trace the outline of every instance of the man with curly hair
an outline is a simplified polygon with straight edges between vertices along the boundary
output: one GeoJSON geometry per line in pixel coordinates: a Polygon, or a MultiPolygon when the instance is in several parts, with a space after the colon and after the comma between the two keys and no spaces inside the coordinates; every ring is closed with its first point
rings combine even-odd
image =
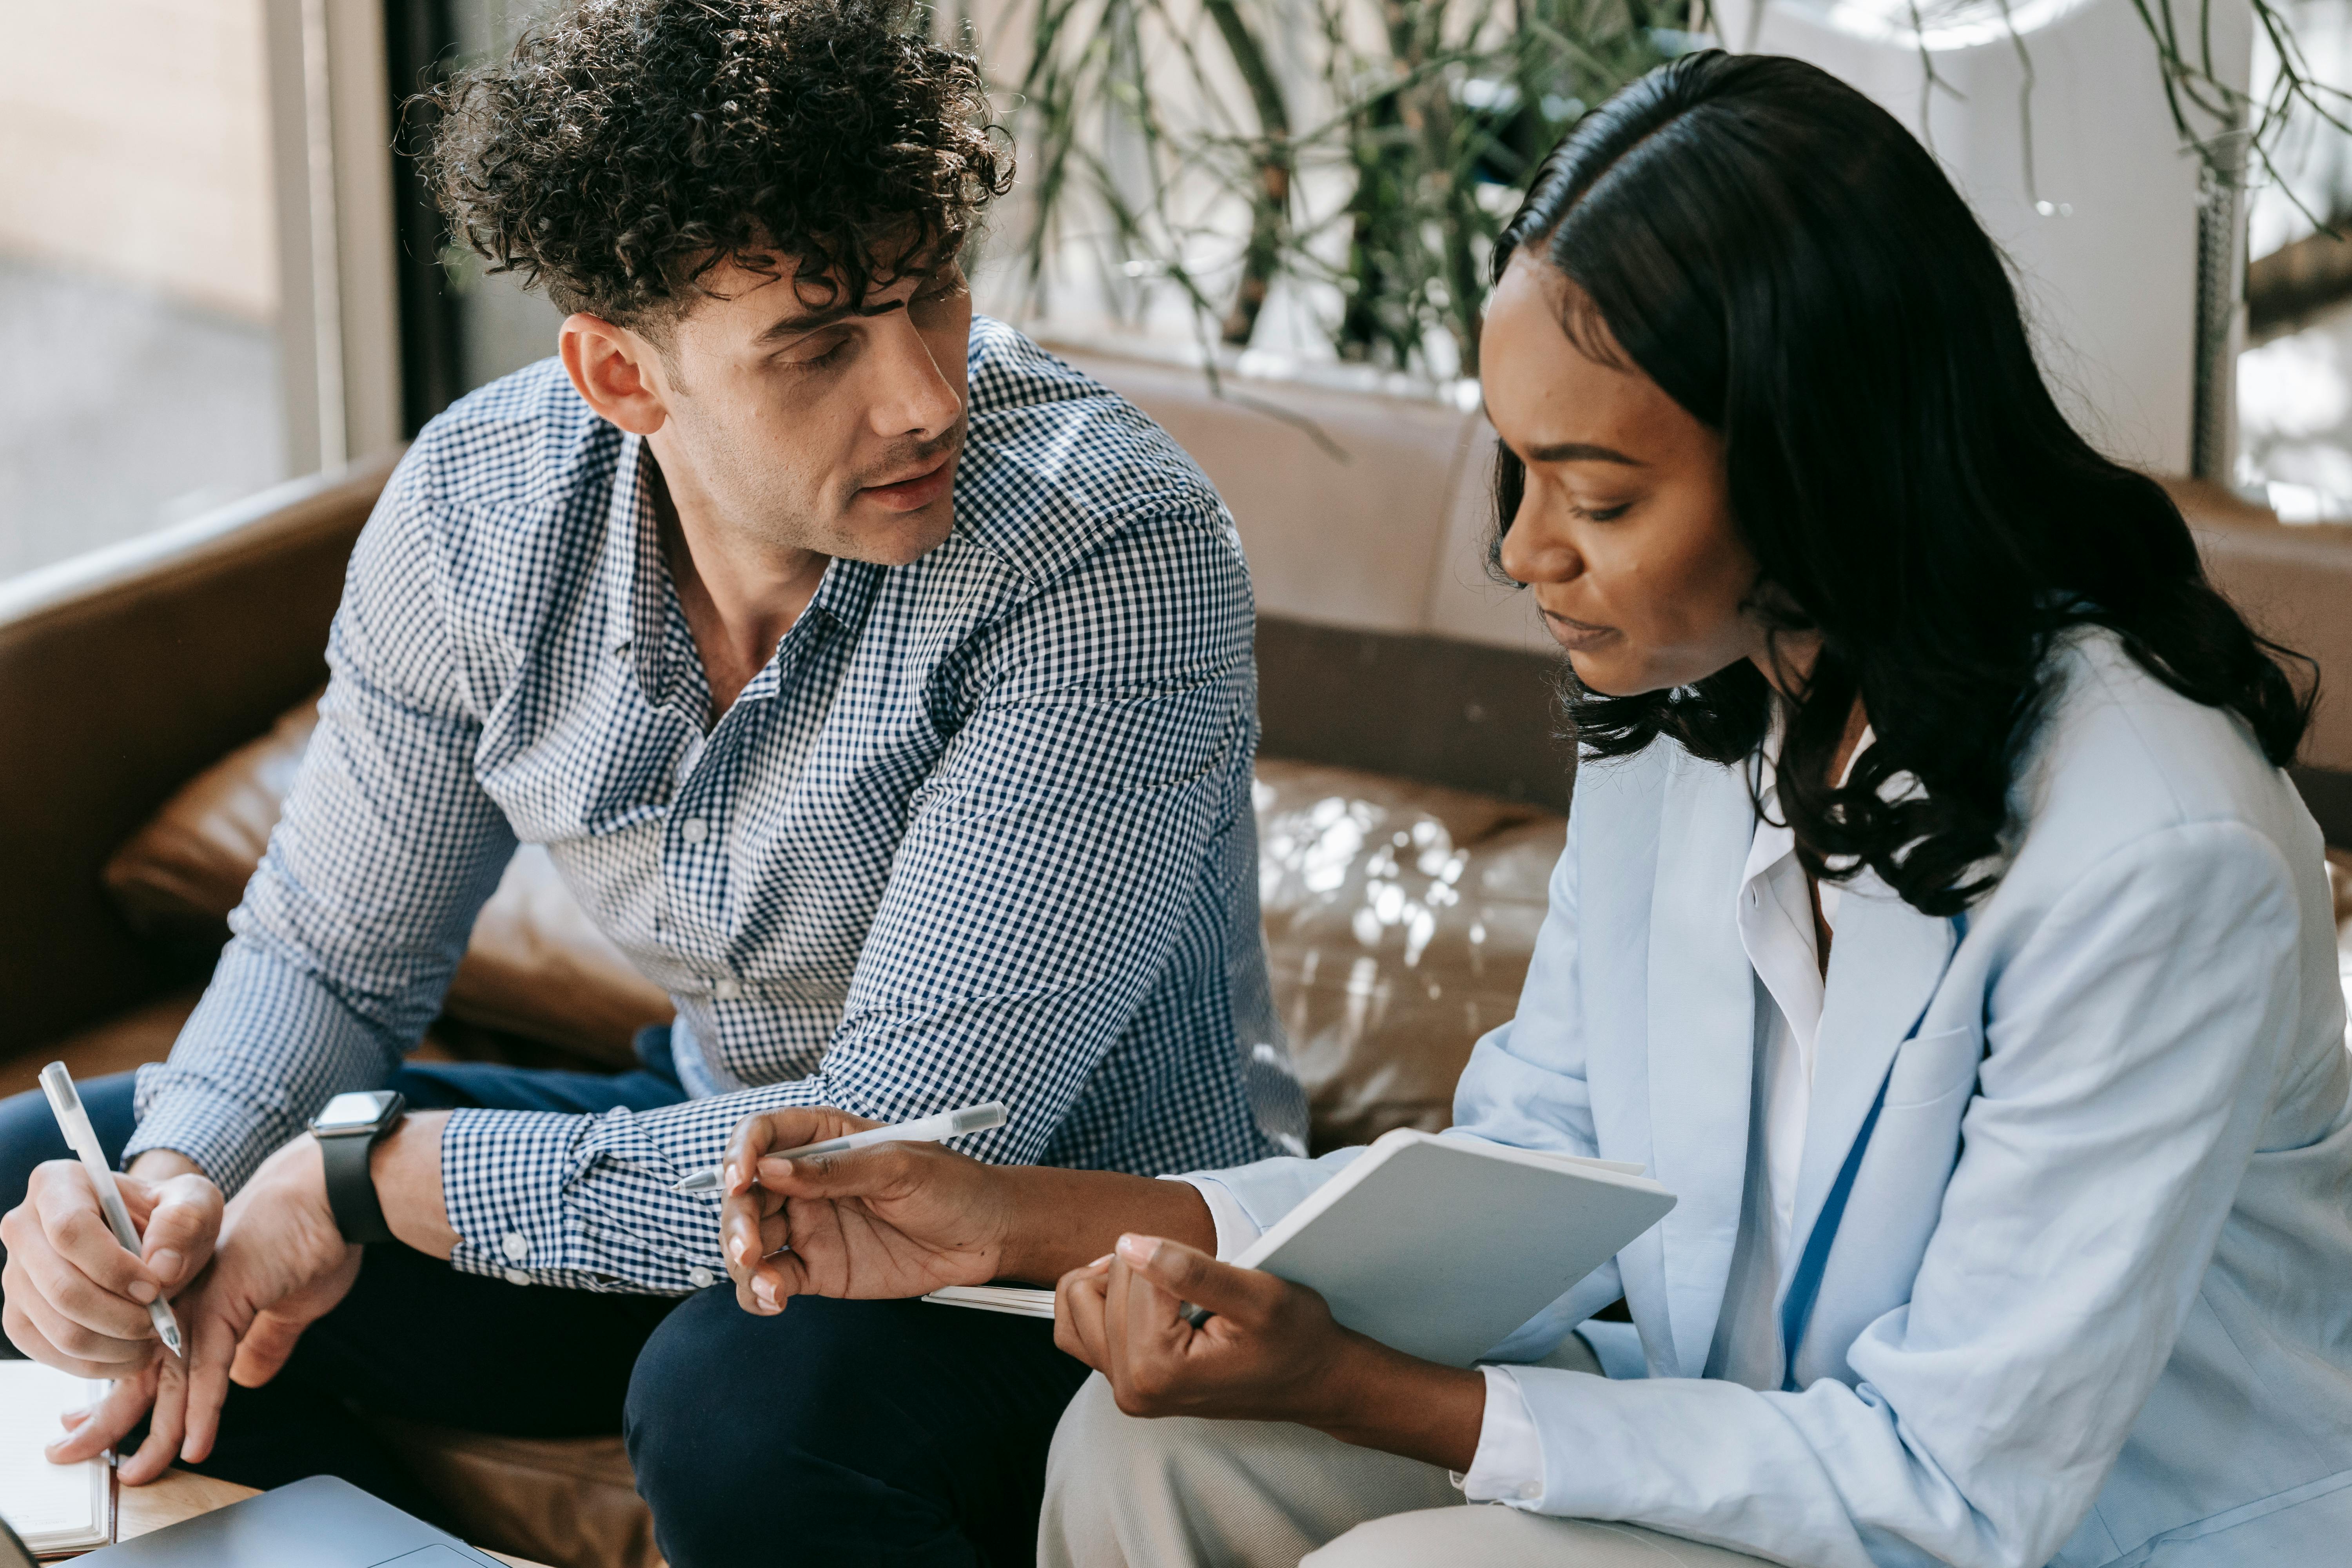
{"type": "MultiPolygon", "coordinates": [[[[1049,1324],[899,1300],[737,1300],[724,1286],[714,1194],[676,1192],[749,1117],[830,1106],[882,1122],[999,1100],[1010,1121],[964,1145],[992,1162],[1156,1172],[1229,1166],[1299,1147],[1305,1110],[1268,1005],[1254,889],[1252,595],[1229,517],[1192,462],[1138,411],[972,309],[959,259],[982,208],[1012,180],[971,61],[927,41],[891,0],[586,0],[442,90],[429,174],[459,237],[565,308],[558,356],[476,392],[431,423],[397,469],[352,560],[317,735],[207,994],[165,1064],[86,1087],[146,1228],[142,1258],[113,1247],[74,1165],[42,1164],[7,1222],[6,1329],[28,1354],[118,1384],[62,1450],[86,1454],[149,1427],[122,1472],[135,1485],[178,1457],[259,1485],[333,1470],[427,1513],[436,1506],[352,1413],[534,1436],[625,1432],[669,1563],[1027,1561],[1047,1439],[1085,1369],[1053,1348],[1049,1324]],[[404,1061],[517,843],[542,845],[601,928],[675,998],[675,1024],[640,1037],[641,1070],[618,1077],[404,1061]],[[142,1302],[177,1291],[186,1362],[159,1351],[142,1302]]],[[[0,1107],[0,1166],[30,1167],[32,1113],[0,1107]]]]}

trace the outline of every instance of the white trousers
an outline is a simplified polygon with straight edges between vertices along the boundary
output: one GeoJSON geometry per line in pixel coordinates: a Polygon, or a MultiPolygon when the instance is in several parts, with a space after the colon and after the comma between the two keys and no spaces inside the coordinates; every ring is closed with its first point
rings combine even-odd
{"type": "MultiPolygon", "coordinates": [[[[1309,1428],[1287,1424],[1128,1416],[1118,1410],[1107,1381],[1097,1374],[1084,1385],[1060,1420],[1051,1448],[1039,1539],[1039,1568],[1425,1568],[1433,1564],[1475,1564],[1479,1568],[1759,1568],[1758,1558],[1630,1526],[1535,1515],[1496,1505],[1466,1505],[1443,1468],[1343,1443],[1309,1428]]],[[[1598,1372],[1580,1340],[1573,1339],[1549,1363],[1598,1372]]]]}

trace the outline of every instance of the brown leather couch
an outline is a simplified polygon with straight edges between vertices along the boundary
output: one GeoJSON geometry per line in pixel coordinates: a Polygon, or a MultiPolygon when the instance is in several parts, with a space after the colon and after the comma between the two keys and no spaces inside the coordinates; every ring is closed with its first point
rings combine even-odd
{"type": "MultiPolygon", "coordinates": [[[[1314,389],[1285,397],[1313,430],[1208,395],[1196,377],[1143,363],[1074,355],[1142,405],[1197,453],[1235,510],[1260,583],[1262,893],[1274,975],[1321,1146],[1361,1140],[1394,1125],[1442,1126],[1468,1045],[1514,1007],[1572,784],[1572,752],[1558,740],[1550,663],[1520,610],[1481,572],[1485,435],[1475,413],[1314,389]]],[[[265,839],[303,738],[344,562],[389,465],[298,483],[173,531],[0,587],[0,1094],[29,1087],[40,1062],[61,1055],[84,1077],[162,1058],[210,971],[225,914],[265,839]]],[[[588,927],[541,858],[522,855],[485,914],[425,1053],[583,1066],[624,1061],[628,1030],[664,1004],[588,927]]],[[[475,1539],[551,1563],[635,1565],[657,1561],[617,1442],[524,1442],[401,1427],[389,1431],[467,1519],[475,1539]]],[[[2331,668],[2352,668],[2352,529],[2292,530],[2208,492],[2184,490],[2218,578],[2331,668]]],[[[2317,806],[2352,769],[2352,710],[2324,709],[2303,783],[2317,806]]],[[[2348,815],[2322,812],[2336,843],[2348,815]]]]}

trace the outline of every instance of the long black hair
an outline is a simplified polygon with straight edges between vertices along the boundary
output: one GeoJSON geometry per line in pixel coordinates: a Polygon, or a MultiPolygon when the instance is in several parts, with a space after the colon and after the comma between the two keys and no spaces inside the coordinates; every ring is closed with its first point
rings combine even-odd
{"type": "MultiPolygon", "coordinates": [[[[1822,70],[1792,59],[1705,51],[1661,66],[1586,116],[1543,164],[1494,256],[1494,277],[1529,247],[1572,281],[1570,340],[1596,358],[1624,357],[1723,439],[1734,523],[1761,567],[1751,606],[1779,629],[1818,631],[1822,649],[1787,717],[1778,795],[1808,869],[1834,879],[1866,865],[1923,912],[1954,914],[1992,884],[2015,767],[2042,707],[2050,639],[2072,625],[2105,626],[2158,680],[2196,701],[2239,714],[2274,765],[2293,759],[2315,694],[2298,691],[2277,660],[2309,661],[2256,635],[2208,582],[2186,521],[2159,484],[2096,453],[2063,416],[2043,382],[2001,256],[1927,152],[1888,113],[1822,70]],[[1875,731],[1844,788],[1832,787],[1830,767],[1858,695],[1875,731]],[[1922,786],[1889,802],[1881,788],[1904,773],[1922,786]]],[[[1727,764],[1753,755],[1769,730],[1774,693],[1745,659],[1687,688],[1628,697],[1572,689],[1569,706],[1586,755],[1624,756],[1666,735],[1697,756],[1727,764]]],[[[1526,470],[1506,448],[1496,476],[1497,544],[1519,509],[1526,470]]]]}

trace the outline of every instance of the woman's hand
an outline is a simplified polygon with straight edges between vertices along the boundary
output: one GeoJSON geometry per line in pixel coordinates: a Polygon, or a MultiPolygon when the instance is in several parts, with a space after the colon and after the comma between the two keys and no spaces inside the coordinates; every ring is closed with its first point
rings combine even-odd
{"type": "Polygon", "coordinates": [[[1128,1414],[1287,1421],[1312,1426],[1341,1439],[1466,1471],[1475,1455],[1485,1405],[1485,1378],[1475,1370],[1443,1367],[1399,1353],[1337,1324],[1319,1294],[1265,1273],[1227,1266],[1180,1242],[1131,1234],[1121,1237],[1113,1254],[1065,1275],[1056,1288],[1055,1339],[1058,1346],[1107,1375],[1119,1408],[1128,1414]],[[1187,1300],[1214,1313],[1196,1328],[1181,1314],[1187,1300]]]}
{"type": "Polygon", "coordinates": [[[999,1276],[1013,1217],[1000,1170],[930,1143],[887,1143],[842,1154],[784,1161],[771,1153],[877,1125],[834,1110],[793,1110],[751,1116],[735,1131],[726,1156],[721,1221],[722,1252],[743,1309],[764,1315],[779,1311],[794,1293],[857,1298],[899,1298],[919,1295],[944,1285],[983,1283],[999,1276]]]}
{"type": "Polygon", "coordinates": [[[1214,1224],[1197,1189],[1187,1184],[1108,1172],[984,1163],[931,1143],[887,1143],[844,1154],[785,1161],[774,1153],[877,1125],[837,1110],[783,1110],[749,1117],[735,1130],[722,1164],[721,1250],[744,1310],[765,1315],[781,1310],[791,1294],[902,1299],[953,1284],[982,1284],[999,1278],[1049,1282],[1130,1229],[1143,1227],[1213,1245],[1214,1224]]]}

